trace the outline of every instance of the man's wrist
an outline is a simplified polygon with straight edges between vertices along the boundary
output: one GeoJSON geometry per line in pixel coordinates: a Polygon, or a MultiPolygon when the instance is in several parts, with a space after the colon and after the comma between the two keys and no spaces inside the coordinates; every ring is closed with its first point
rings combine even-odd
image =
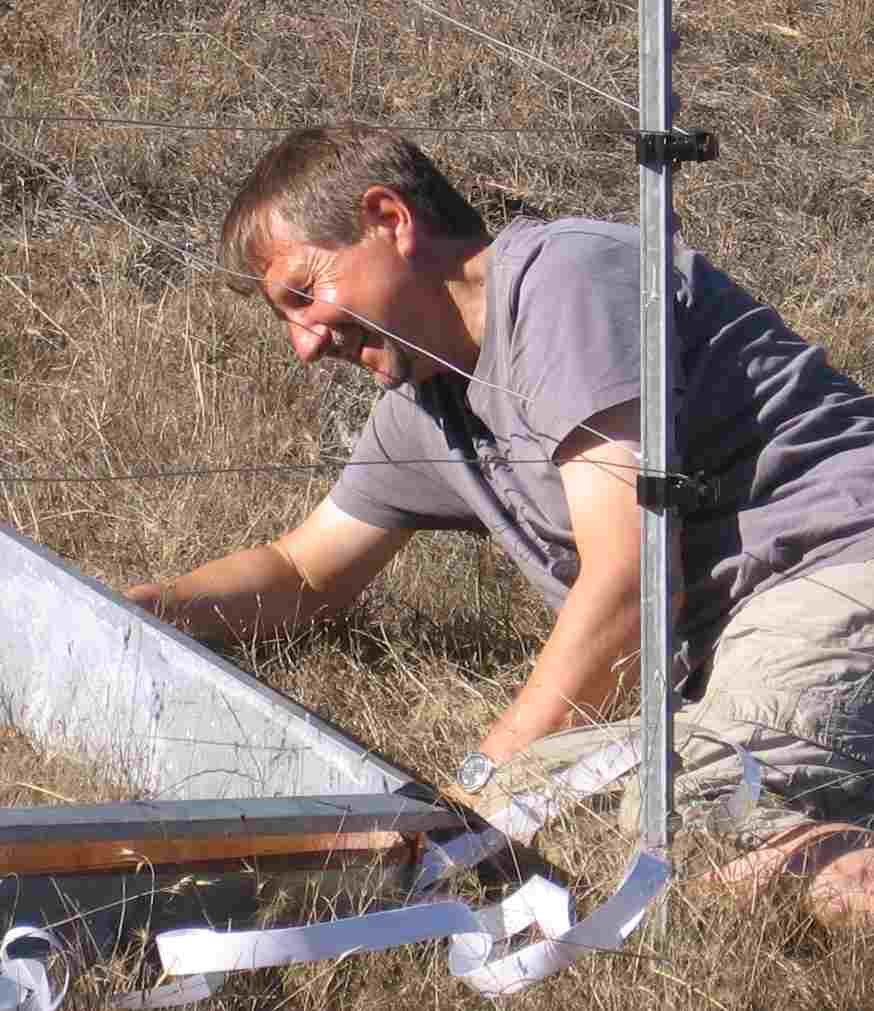
{"type": "Polygon", "coordinates": [[[479,793],[489,784],[498,766],[487,753],[480,751],[475,751],[467,754],[460,764],[456,773],[456,782],[465,793],[472,795],[479,793]]]}
{"type": "Polygon", "coordinates": [[[515,756],[520,749],[518,745],[518,735],[515,731],[506,729],[502,724],[497,723],[490,730],[488,734],[484,737],[476,751],[486,755],[498,768],[515,756]]]}

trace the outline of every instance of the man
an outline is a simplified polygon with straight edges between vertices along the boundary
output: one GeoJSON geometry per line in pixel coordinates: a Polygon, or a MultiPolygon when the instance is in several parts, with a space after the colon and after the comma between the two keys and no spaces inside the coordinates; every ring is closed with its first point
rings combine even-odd
{"type": "MultiPolygon", "coordinates": [[[[471,803],[496,769],[566,723],[572,710],[580,720],[599,718],[634,679],[640,620],[640,515],[634,479],[639,460],[638,236],[634,228],[578,219],[545,223],[519,219],[491,242],[479,217],[416,147],[386,132],[346,128],[298,130],[262,158],[232,205],[223,228],[222,258],[234,289],[261,292],[305,364],[329,355],[369,369],[385,390],[347,467],[331,493],[299,527],[272,543],[215,560],[165,586],[136,586],[128,595],[204,639],[269,634],[347,606],[419,528],[485,529],[496,539],[557,611],[556,623],[526,685],[460,769],[457,795],[471,803]]],[[[746,831],[755,862],[728,868],[728,876],[805,861],[824,912],[874,908],[866,883],[868,856],[848,819],[874,813],[874,618],[874,399],[827,365],[822,350],[808,345],[698,254],[678,244],[675,263],[678,397],[677,438],[684,474],[704,473],[719,494],[686,516],[677,549],[685,575],[685,599],[678,623],[677,683],[685,686],[690,717],[722,739],[745,745],[760,759],[766,786],[784,802],[762,807],[746,831]]],[[[682,756],[699,789],[688,810],[689,822],[706,821],[738,779],[729,748],[698,740],[682,756]]]]}

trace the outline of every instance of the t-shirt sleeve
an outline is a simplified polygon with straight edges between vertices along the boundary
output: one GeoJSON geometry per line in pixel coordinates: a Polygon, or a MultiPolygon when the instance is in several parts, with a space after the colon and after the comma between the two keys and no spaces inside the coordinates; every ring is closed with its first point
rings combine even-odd
{"type": "Polygon", "coordinates": [[[481,530],[481,524],[469,506],[454,490],[440,469],[458,465],[447,462],[448,449],[439,427],[428,413],[417,405],[408,387],[385,394],[371,413],[351,457],[329,495],[336,506],[349,515],[382,529],[454,529],[481,530]]]}
{"type": "Polygon", "coordinates": [[[606,409],[640,397],[639,246],[624,239],[601,235],[562,234],[547,240],[516,286],[511,354],[516,387],[527,399],[524,408],[531,430],[548,457],[576,426],[606,409]]]}

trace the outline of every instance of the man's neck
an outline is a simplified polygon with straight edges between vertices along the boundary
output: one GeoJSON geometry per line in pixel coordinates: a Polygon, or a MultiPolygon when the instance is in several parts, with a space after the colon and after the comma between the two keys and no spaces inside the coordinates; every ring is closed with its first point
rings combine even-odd
{"type": "Polygon", "coordinates": [[[455,363],[470,370],[475,366],[485,331],[486,313],[486,286],[487,268],[490,251],[489,239],[468,242],[451,250],[456,255],[444,261],[444,279],[445,289],[457,313],[461,343],[456,352],[464,359],[455,363]]]}
{"type": "Polygon", "coordinates": [[[486,287],[487,271],[491,248],[489,243],[482,243],[464,262],[458,295],[454,296],[461,316],[472,340],[479,349],[481,345],[485,329],[486,313],[486,287]]]}

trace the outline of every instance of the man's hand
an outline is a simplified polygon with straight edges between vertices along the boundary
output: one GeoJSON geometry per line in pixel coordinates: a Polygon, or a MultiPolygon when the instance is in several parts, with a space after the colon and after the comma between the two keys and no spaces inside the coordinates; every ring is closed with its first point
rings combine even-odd
{"type": "Polygon", "coordinates": [[[173,586],[152,582],[132,586],[123,593],[125,598],[141,607],[150,614],[168,623],[177,625],[181,630],[190,631],[189,623],[175,605],[175,595],[173,586]]]}
{"type": "Polygon", "coordinates": [[[161,585],[157,583],[147,583],[134,586],[125,591],[124,596],[129,600],[143,608],[151,614],[160,615],[163,608],[162,599],[163,591],[161,585]]]}

